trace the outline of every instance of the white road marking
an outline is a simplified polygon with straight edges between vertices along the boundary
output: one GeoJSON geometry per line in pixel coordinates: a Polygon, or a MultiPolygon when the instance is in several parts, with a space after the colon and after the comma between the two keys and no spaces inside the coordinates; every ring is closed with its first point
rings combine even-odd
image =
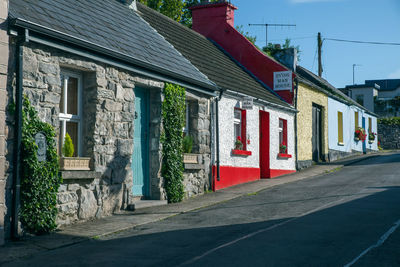
{"type": "Polygon", "coordinates": [[[349,263],[343,266],[345,267],[349,267],[355,263],[366,254],[371,250],[380,246],[384,243],[387,239],[400,225],[400,220],[399,220],[394,223],[394,224],[385,234],[381,236],[377,243],[371,246],[366,249],[359,255],[349,263]]]}
{"type": "Polygon", "coordinates": [[[271,226],[251,233],[226,243],[207,251],[206,252],[187,261],[178,266],[189,265],[203,258],[216,251],[234,244],[238,242],[252,237],[259,234],[273,229],[291,222],[296,220],[302,217],[315,212],[321,210],[330,206],[333,206],[339,204],[340,202],[344,202],[351,197],[347,198],[345,198],[334,201],[321,206],[312,210],[306,212],[298,216],[280,223],[271,226]]]}

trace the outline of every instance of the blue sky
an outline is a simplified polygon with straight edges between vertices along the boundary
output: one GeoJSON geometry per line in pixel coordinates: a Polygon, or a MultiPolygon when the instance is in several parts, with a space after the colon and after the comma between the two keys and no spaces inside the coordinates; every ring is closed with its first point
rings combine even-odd
{"type": "MultiPolygon", "coordinates": [[[[268,42],[277,43],[283,43],[285,38],[290,38],[293,45],[299,45],[301,52],[299,64],[315,73],[317,72],[317,33],[321,32],[322,38],[331,38],[367,41],[400,43],[400,0],[230,0],[238,9],[235,13],[235,25],[243,25],[243,29],[253,35],[257,36],[257,46],[265,46],[265,28],[257,26],[248,26],[249,23],[275,23],[296,24],[296,28],[280,27],[268,27],[268,42]]],[[[335,86],[339,88],[353,83],[353,64],[359,64],[355,68],[355,84],[362,84],[365,80],[374,79],[400,78],[400,46],[360,44],[340,42],[325,40],[323,44],[322,55],[324,71],[323,77],[335,86]]]]}

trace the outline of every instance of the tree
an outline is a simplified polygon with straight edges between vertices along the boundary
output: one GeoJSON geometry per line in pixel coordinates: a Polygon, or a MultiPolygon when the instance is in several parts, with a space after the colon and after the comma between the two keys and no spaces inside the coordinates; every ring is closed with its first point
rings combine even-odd
{"type": "MultiPolygon", "coordinates": [[[[137,0],[147,6],[169,17],[174,20],[183,24],[191,28],[192,24],[192,15],[190,10],[190,6],[191,7],[200,3],[200,0],[137,0]]],[[[217,2],[220,0],[212,0],[209,2],[217,2]]]]}
{"type": "Polygon", "coordinates": [[[187,0],[186,1],[182,0],[138,0],[138,1],[147,6],[169,17],[178,22],[180,22],[184,13],[185,3],[187,0]]]}
{"type": "Polygon", "coordinates": [[[239,25],[235,27],[238,32],[240,33],[254,45],[258,48],[255,43],[256,41],[256,36],[252,36],[248,33],[250,32],[245,32],[243,29],[243,25],[239,25]]]}
{"type": "Polygon", "coordinates": [[[286,37],[284,45],[268,43],[268,45],[262,48],[262,51],[272,57],[278,52],[285,49],[291,48],[295,48],[297,51],[297,60],[300,61],[300,55],[301,51],[299,47],[300,46],[297,46],[291,45],[291,41],[288,37],[287,39],[286,37]]]}

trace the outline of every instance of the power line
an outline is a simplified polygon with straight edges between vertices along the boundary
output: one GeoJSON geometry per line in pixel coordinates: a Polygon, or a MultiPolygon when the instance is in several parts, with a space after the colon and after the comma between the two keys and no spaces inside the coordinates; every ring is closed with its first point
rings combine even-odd
{"type": "Polygon", "coordinates": [[[400,45],[400,43],[384,42],[371,42],[367,41],[351,40],[340,39],[330,38],[324,38],[324,40],[328,40],[335,41],[343,42],[358,43],[367,44],[384,45],[400,45]]]}

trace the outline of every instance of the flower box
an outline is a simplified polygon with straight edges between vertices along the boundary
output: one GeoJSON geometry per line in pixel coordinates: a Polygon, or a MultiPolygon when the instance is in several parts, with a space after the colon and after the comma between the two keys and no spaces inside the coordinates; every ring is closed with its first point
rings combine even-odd
{"type": "Polygon", "coordinates": [[[183,158],[183,162],[186,163],[193,164],[197,164],[198,162],[198,154],[186,153],[184,153],[183,158]]]}
{"type": "Polygon", "coordinates": [[[60,170],[90,170],[89,164],[90,162],[90,158],[86,157],[61,157],[60,160],[60,170]]]}
{"type": "Polygon", "coordinates": [[[284,153],[278,153],[278,158],[292,158],[292,155],[284,153]]]}
{"type": "Polygon", "coordinates": [[[232,155],[248,156],[252,155],[252,152],[250,151],[243,150],[233,149],[232,151],[232,155]]]}

